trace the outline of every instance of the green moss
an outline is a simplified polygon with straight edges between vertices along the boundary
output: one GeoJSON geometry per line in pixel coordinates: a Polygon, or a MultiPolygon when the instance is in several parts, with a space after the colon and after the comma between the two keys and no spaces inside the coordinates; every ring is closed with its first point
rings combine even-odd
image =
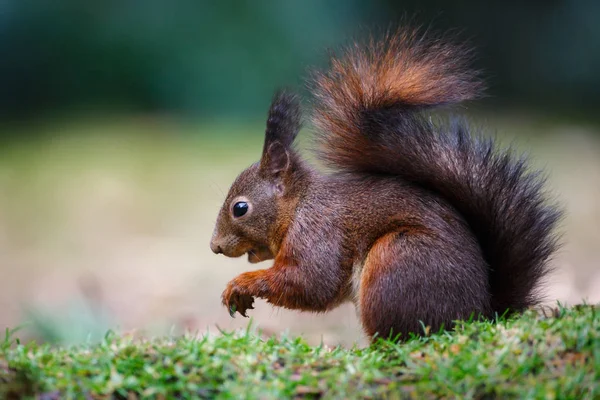
{"type": "Polygon", "coordinates": [[[263,338],[251,332],[226,334],[216,337],[182,336],[140,341],[110,333],[99,343],[67,348],[17,343],[8,331],[0,351],[0,397],[46,396],[52,398],[288,398],[296,397],[353,398],[416,398],[447,397],[474,398],[598,398],[600,394],[600,321],[598,309],[592,306],[578,306],[573,308],[556,310],[549,316],[531,311],[521,316],[501,321],[460,323],[454,331],[413,339],[401,345],[383,341],[366,348],[341,348],[311,347],[300,338],[263,338]]]}

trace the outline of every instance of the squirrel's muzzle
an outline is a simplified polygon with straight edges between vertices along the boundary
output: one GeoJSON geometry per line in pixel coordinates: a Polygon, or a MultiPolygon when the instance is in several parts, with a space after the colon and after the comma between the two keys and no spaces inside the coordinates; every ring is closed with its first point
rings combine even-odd
{"type": "Polygon", "coordinates": [[[211,250],[216,254],[220,254],[223,253],[221,246],[213,241],[211,241],[210,246],[211,250]]]}

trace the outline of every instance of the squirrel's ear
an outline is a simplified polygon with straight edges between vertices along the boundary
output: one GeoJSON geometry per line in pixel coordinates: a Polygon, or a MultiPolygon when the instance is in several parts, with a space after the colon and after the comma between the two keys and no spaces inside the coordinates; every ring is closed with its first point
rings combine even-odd
{"type": "Polygon", "coordinates": [[[268,178],[278,182],[282,181],[285,174],[291,166],[291,159],[289,151],[279,142],[277,141],[270,144],[264,152],[260,162],[260,168],[263,175],[268,178]]]}
{"type": "Polygon", "coordinates": [[[274,97],[269,112],[267,123],[262,157],[260,163],[260,169],[263,176],[273,181],[280,190],[284,182],[285,174],[290,170],[292,163],[292,145],[300,129],[301,123],[301,114],[299,100],[295,94],[284,91],[278,91],[274,97]]]}

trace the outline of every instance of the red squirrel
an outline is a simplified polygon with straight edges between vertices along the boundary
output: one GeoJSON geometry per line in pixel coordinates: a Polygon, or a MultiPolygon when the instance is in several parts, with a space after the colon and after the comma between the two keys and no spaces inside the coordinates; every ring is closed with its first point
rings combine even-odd
{"type": "Polygon", "coordinates": [[[333,55],[328,70],[314,73],[311,88],[313,97],[312,118],[317,156],[327,171],[306,164],[293,145],[302,123],[298,96],[282,90],[275,95],[269,111],[261,160],[244,170],[233,183],[219,213],[210,245],[212,252],[234,258],[247,254],[250,263],[275,259],[271,268],[243,273],[228,283],[221,299],[232,315],[252,309],[255,296],[277,306],[303,311],[326,312],[347,301],[353,302],[367,336],[405,338],[423,333],[423,325],[433,331],[452,328],[454,321],[518,312],[540,302],[539,283],[549,271],[549,261],[558,245],[555,231],[562,212],[545,197],[541,173],[529,170],[526,158],[517,156],[509,149],[500,149],[461,119],[453,118],[445,122],[433,122],[429,110],[478,98],[484,88],[478,73],[468,68],[469,54],[464,47],[435,38],[427,39],[416,30],[405,30],[362,45],[354,44],[333,55]]]}

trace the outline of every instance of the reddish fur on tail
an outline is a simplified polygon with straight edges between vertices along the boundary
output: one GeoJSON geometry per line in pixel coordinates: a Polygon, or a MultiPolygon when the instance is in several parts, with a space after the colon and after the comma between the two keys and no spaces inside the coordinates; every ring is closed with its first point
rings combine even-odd
{"type": "Polygon", "coordinates": [[[479,78],[478,73],[468,67],[471,52],[468,47],[449,43],[440,39],[426,38],[417,28],[386,35],[383,39],[378,41],[372,38],[364,45],[356,44],[347,47],[340,55],[331,57],[330,69],[325,72],[316,72],[313,76],[313,92],[316,102],[313,121],[318,129],[322,131],[334,132],[336,136],[342,138],[348,135],[356,135],[356,130],[360,129],[361,111],[375,109],[401,108],[403,107],[422,108],[471,100],[480,96],[484,89],[484,84],[479,78]]]}

